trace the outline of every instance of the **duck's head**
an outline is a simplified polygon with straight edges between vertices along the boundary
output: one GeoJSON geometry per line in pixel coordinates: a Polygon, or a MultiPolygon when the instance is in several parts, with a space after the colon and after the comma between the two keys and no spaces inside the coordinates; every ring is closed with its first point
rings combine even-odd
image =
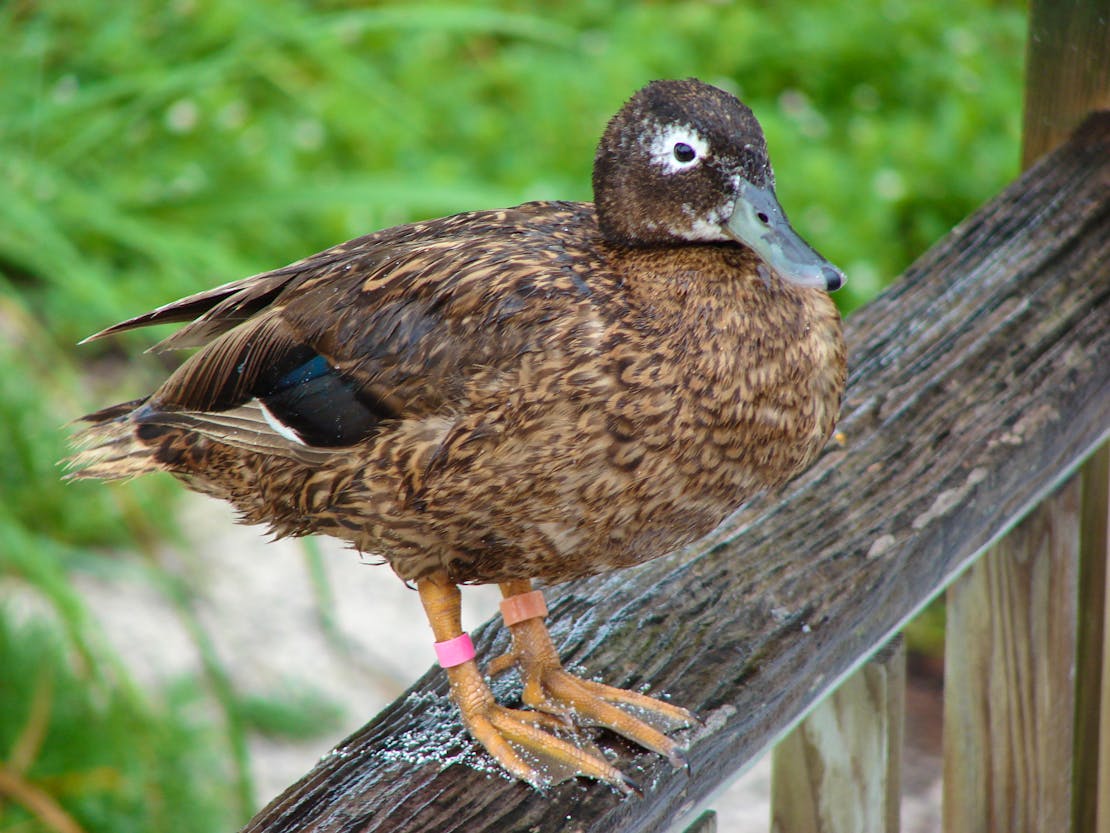
{"type": "Polygon", "coordinates": [[[845,282],[843,273],[820,255],[793,230],[775,196],[774,177],[761,127],[750,109],[727,92],[694,79],[654,81],[635,94],[611,120],[601,140],[595,159],[593,182],[599,225],[607,240],[627,246],[671,245],[695,242],[735,242],[751,248],[780,277],[801,285],[835,291],[845,282]]]}

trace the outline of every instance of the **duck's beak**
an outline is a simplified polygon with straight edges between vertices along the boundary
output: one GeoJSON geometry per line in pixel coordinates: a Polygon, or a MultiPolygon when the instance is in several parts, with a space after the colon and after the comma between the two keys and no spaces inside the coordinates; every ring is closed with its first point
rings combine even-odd
{"type": "Polygon", "coordinates": [[[724,228],[726,234],[752,249],[782,278],[800,285],[833,291],[841,287],[845,281],[844,274],[816,251],[793,229],[777,199],[772,186],[758,187],[742,179],[732,214],[724,228]]]}

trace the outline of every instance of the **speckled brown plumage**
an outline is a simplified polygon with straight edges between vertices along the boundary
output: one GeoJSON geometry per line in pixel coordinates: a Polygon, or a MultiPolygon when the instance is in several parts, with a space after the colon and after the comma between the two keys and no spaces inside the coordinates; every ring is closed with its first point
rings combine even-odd
{"type": "Polygon", "coordinates": [[[107,425],[136,433],[147,464],[187,478],[190,486],[231,501],[249,522],[271,524],[278,534],[328,533],[387,558],[401,577],[413,579],[441,566],[459,583],[533,577],[559,581],[657,557],[706,533],[754,492],[783,483],[810,463],[833,429],[845,370],[838,315],[825,293],[758,277],[753,254],[728,244],[644,250],[610,246],[598,234],[592,205],[536,202],[509,211],[481,212],[374,234],[281,271],[245,280],[234,298],[279,289],[276,301],[187,361],[138,411],[107,425]],[[273,355],[306,342],[398,416],[384,418],[356,449],[341,447],[312,455],[258,423],[234,430],[202,414],[243,397],[273,355]]]}
{"type": "Polygon", "coordinates": [[[409,581],[445,573],[451,582],[559,581],[654,559],[707,533],[750,496],[794,477],[814,459],[833,430],[845,378],[845,353],[838,314],[824,289],[839,286],[840,276],[791,232],[773,197],[773,179],[759,127],[749,110],[722,91],[689,81],[658,82],[642,90],[612,121],[599,148],[594,177],[598,204],[538,202],[391,228],[338,246],[289,266],[201,293],[108,329],[96,337],[156,322],[190,321],[159,347],[201,346],[151,397],[91,414],[75,476],[112,478],[165,469],[198,490],[230,501],[248,522],[269,524],[278,535],[328,534],[381,557],[409,581]]]}

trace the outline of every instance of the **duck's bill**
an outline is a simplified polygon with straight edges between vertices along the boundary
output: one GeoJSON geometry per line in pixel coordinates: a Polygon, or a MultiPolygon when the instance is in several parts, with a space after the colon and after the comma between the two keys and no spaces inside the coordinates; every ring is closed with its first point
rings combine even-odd
{"type": "Polygon", "coordinates": [[[758,187],[742,180],[732,214],[724,228],[726,234],[754,250],[781,278],[800,285],[834,291],[845,283],[844,274],[812,248],[791,226],[771,187],[758,187]]]}

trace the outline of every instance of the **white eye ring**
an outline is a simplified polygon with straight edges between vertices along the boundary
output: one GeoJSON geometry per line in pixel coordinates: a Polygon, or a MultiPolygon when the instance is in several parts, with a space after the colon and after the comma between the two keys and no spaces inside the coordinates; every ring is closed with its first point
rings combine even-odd
{"type": "Polygon", "coordinates": [[[688,125],[671,124],[663,126],[655,126],[653,133],[647,143],[653,162],[661,168],[664,174],[670,175],[689,169],[699,164],[708,152],[708,143],[694,128],[688,125]]]}

